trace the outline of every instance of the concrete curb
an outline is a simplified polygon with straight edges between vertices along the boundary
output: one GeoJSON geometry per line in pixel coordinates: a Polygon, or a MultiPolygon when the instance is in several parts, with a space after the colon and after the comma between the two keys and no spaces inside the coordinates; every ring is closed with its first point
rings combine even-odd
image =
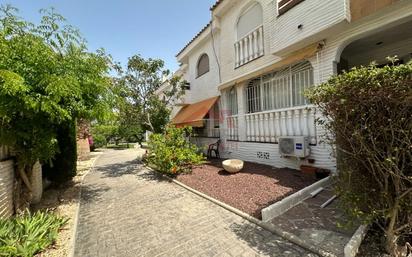
{"type": "Polygon", "coordinates": [[[367,232],[368,228],[368,226],[366,225],[361,225],[356,231],[351,238],[349,242],[345,245],[344,250],[344,257],[355,257],[364,238],[367,232]]]}
{"type": "Polygon", "coordinates": [[[304,188],[297,192],[265,208],[261,210],[262,216],[262,221],[266,222],[280,215],[298,204],[309,197],[310,193],[321,187],[327,186],[330,182],[330,177],[327,177],[309,186],[304,188]]]}
{"type": "Polygon", "coordinates": [[[73,230],[71,239],[69,245],[69,252],[68,257],[74,257],[75,247],[76,233],[77,235],[78,220],[80,209],[80,204],[82,192],[82,186],[84,178],[92,171],[94,170],[95,166],[94,166],[96,162],[103,154],[100,154],[92,163],[91,168],[85,173],[81,179],[80,184],[80,189],[78,201],[76,208],[77,208],[75,215],[73,219],[73,230]]]}
{"type": "Polygon", "coordinates": [[[193,193],[220,206],[221,207],[261,227],[266,230],[283,238],[305,249],[323,257],[337,257],[337,256],[329,252],[318,247],[316,247],[309,243],[290,233],[283,230],[277,226],[273,225],[274,224],[264,222],[253,217],[248,214],[241,211],[218,200],[209,196],[190,187],[155,170],[149,167],[145,166],[149,170],[157,173],[168,180],[193,193]]]}

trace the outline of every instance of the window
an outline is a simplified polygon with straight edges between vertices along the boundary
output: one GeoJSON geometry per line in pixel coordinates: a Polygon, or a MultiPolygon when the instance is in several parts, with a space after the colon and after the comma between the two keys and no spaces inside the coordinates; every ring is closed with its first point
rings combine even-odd
{"type": "Polygon", "coordinates": [[[235,61],[235,69],[258,58],[264,55],[264,46],[263,23],[263,13],[262,8],[260,4],[255,2],[255,3],[245,10],[240,16],[237,23],[237,40],[234,45],[235,61]]]}
{"type": "Polygon", "coordinates": [[[266,111],[305,105],[309,103],[304,96],[304,90],[313,85],[313,70],[309,62],[303,62],[264,76],[260,78],[250,81],[248,86],[246,89],[247,109],[247,113],[253,113],[262,111],[266,111]]]}
{"type": "Polygon", "coordinates": [[[197,77],[199,77],[203,75],[208,72],[209,72],[209,58],[207,54],[203,54],[199,59],[197,66],[197,77]]]}
{"type": "Polygon", "coordinates": [[[227,92],[226,97],[227,95],[227,105],[228,111],[227,115],[230,116],[239,114],[238,113],[238,109],[237,96],[237,92],[235,86],[228,91],[227,92]]]}
{"type": "Polygon", "coordinates": [[[305,0],[279,0],[278,3],[278,15],[281,15],[285,13],[289,10],[293,8],[295,6],[304,1],[305,0]]]}
{"type": "Polygon", "coordinates": [[[263,24],[263,14],[262,7],[257,3],[256,3],[250,7],[244,12],[242,14],[239,18],[237,25],[237,36],[238,40],[244,37],[257,28],[263,24]]]}

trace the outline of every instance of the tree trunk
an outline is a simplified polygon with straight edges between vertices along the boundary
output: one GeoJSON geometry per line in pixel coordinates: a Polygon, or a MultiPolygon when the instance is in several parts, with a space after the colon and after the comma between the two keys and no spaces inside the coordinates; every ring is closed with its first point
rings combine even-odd
{"type": "Polygon", "coordinates": [[[386,236],[385,248],[387,252],[391,254],[391,256],[396,256],[397,248],[397,240],[398,238],[395,232],[395,227],[397,220],[399,208],[399,203],[398,199],[396,199],[389,216],[389,223],[387,227],[385,232],[386,236]]]}
{"type": "Polygon", "coordinates": [[[38,204],[41,200],[43,191],[42,170],[41,166],[39,162],[36,162],[33,166],[30,177],[32,189],[31,199],[31,203],[38,204]]]}

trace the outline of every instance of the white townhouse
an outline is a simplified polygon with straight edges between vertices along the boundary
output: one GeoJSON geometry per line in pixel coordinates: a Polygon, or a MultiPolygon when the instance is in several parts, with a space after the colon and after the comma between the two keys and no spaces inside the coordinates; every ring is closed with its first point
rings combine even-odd
{"type": "Polygon", "coordinates": [[[315,121],[319,116],[315,107],[302,95],[305,89],[326,81],[333,75],[355,66],[366,65],[373,61],[381,65],[388,64],[386,57],[397,55],[400,63],[408,62],[412,56],[412,0],[219,0],[211,9],[212,19],[176,56],[181,65],[178,72],[190,83],[183,99],[179,103],[172,122],[179,126],[192,125],[198,135],[193,139],[197,144],[205,146],[216,141],[220,138],[222,142],[221,157],[234,158],[281,167],[297,168],[303,164],[335,170],[336,163],[332,155],[332,148],[321,140],[325,131],[315,121]]]}

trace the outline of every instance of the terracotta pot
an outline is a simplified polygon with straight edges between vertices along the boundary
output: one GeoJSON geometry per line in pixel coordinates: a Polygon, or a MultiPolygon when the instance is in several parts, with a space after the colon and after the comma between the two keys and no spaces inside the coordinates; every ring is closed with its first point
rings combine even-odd
{"type": "Polygon", "coordinates": [[[301,164],[300,169],[303,173],[310,174],[315,174],[318,169],[318,168],[311,166],[306,165],[302,165],[301,164]]]}

